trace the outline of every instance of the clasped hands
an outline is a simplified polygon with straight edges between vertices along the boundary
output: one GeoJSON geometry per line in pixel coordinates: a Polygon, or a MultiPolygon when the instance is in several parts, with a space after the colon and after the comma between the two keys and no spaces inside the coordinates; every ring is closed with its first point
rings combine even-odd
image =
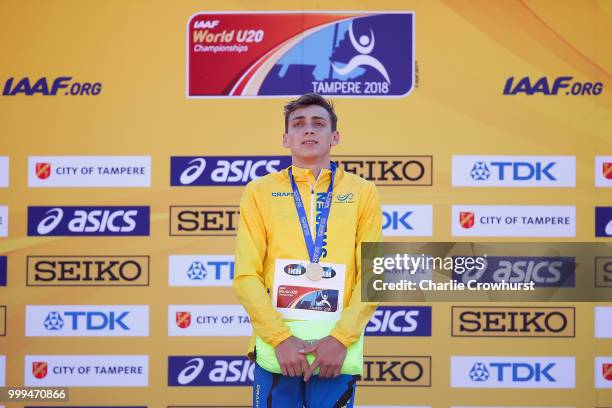
{"type": "Polygon", "coordinates": [[[304,381],[308,381],[311,377],[316,368],[319,368],[319,378],[331,378],[339,376],[342,365],[346,356],[347,350],[345,346],[332,336],[328,336],[318,340],[311,344],[294,336],[291,336],[276,346],[275,353],[283,375],[292,377],[304,375],[304,381]],[[316,358],[310,366],[305,355],[312,353],[316,358]]]}

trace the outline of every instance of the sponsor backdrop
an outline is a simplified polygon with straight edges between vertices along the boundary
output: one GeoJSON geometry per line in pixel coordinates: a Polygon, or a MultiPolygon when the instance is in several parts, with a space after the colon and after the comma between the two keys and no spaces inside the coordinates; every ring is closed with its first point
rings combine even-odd
{"type": "MultiPolygon", "coordinates": [[[[358,2],[217,1],[43,2],[8,0],[0,5],[0,42],[5,55],[0,76],[0,384],[70,386],[71,405],[126,406],[249,406],[253,366],[244,356],[251,329],[248,317],[232,293],[233,254],[242,188],[250,180],[284,168],[291,162],[281,144],[283,129],[282,105],[292,96],[313,90],[335,98],[342,141],[332,152],[341,167],[377,183],[382,199],[386,241],[608,241],[612,235],[612,124],[611,71],[612,5],[609,1],[557,2],[528,0],[496,2],[366,0],[358,2]]],[[[357,401],[363,407],[537,406],[612,407],[612,304],[460,304],[438,303],[381,306],[366,329],[365,364],[357,401]]],[[[573,287],[573,260],[540,256],[491,259],[489,280],[514,271],[513,280],[535,280],[538,285],[573,287]]],[[[612,257],[599,257],[594,261],[593,286],[612,287],[612,257]]],[[[352,194],[337,198],[342,205],[354,203],[352,194]]]]}

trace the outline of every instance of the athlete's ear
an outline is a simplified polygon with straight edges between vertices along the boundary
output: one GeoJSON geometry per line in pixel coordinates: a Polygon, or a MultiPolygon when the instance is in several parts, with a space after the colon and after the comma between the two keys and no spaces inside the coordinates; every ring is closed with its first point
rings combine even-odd
{"type": "Polygon", "coordinates": [[[284,133],[283,136],[283,147],[288,148],[290,147],[288,139],[288,137],[287,133],[284,133]]]}
{"type": "Polygon", "coordinates": [[[332,134],[331,142],[330,146],[335,146],[339,144],[340,138],[340,133],[337,131],[333,131],[332,134]]]}

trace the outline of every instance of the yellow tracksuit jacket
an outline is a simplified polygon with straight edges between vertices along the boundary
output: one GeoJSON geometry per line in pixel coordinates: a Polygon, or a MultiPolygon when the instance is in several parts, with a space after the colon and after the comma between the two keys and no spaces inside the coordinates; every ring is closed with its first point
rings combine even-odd
{"type": "MultiPolygon", "coordinates": [[[[235,255],[234,288],[237,296],[249,315],[254,329],[254,334],[249,346],[248,354],[252,359],[256,334],[273,347],[292,335],[290,330],[272,304],[271,297],[273,285],[275,258],[308,260],[309,256],[297,215],[287,168],[277,173],[272,173],[251,182],[245,188],[240,205],[240,220],[235,255]]],[[[346,264],[344,307],[331,335],[347,347],[358,340],[376,307],[374,303],[361,303],[361,243],[382,241],[382,214],[378,192],[374,184],[355,175],[338,168],[335,176],[332,201],[325,240],[320,262],[346,264]]],[[[331,177],[330,169],[323,169],[316,180],[311,170],[293,166],[293,175],[300,192],[313,236],[314,236],[331,177]]]]}

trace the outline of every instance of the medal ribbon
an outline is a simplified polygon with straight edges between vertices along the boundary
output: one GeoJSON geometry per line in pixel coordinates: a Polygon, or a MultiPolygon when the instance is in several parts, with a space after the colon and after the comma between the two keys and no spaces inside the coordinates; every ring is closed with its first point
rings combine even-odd
{"type": "Polygon", "coordinates": [[[316,237],[313,244],[312,235],[300,193],[292,173],[292,167],[289,168],[289,177],[292,185],[294,202],[307,248],[311,263],[318,263],[320,257],[322,252],[323,242],[323,238],[328,221],[333,194],[333,186],[336,166],[333,162],[330,164],[331,174],[331,178],[329,186],[327,190],[325,201],[322,209],[320,221],[316,231],[316,237]]]}

